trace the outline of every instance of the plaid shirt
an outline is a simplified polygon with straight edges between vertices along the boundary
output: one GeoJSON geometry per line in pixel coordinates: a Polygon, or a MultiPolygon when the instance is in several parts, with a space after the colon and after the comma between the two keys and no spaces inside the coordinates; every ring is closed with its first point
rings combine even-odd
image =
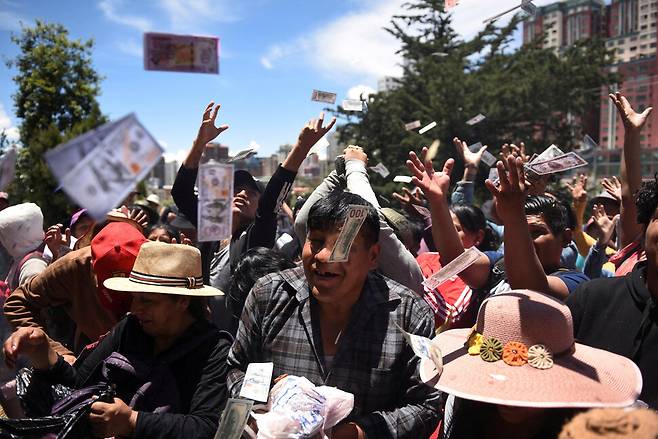
{"type": "Polygon", "coordinates": [[[369,273],[360,298],[355,305],[346,329],[340,337],[336,354],[330,366],[325,364],[317,315],[311,308],[312,296],[302,268],[294,268],[263,277],[255,285],[247,298],[236,338],[229,355],[229,372],[227,380],[231,394],[237,397],[248,364],[254,362],[274,362],[274,377],[284,374],[303,376],[315,384],[337,387],[354,395],[354,409],[347,420],[358,423],[369,438],[427,438],[435,429],[439,420],[439,392],[423,383],[419,377],[419,360],[396,327],[395,323],[408,332],[428,337],[433,336],[434,326],[433,313],[420,297],[401,285],[378,274],[369,273]]]}

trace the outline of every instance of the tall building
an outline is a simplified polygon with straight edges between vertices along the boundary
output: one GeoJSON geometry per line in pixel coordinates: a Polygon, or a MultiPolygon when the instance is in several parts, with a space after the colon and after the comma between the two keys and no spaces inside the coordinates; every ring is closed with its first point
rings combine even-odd
{"type": "Polygon", "coordinates": [[[559,50],[569,46],[581,39],[602,34],[606,9],[603,0],[571,0],[551,4],[538,8],[534,17],[530,17],[524,21],[523,30],[524,43],[528,43],[538,38],[545,37],[543,47],[559,50]]]}
{"type": "MultiPolygon", "coordinates": [[[[635,110],[642,111],[649,106],[658,107],[658,72],[656,27],[658,20],[658,0],[611,0],[607,6],[602,0],[567,0],[538,8],[537,14],[524,22],[524,44],[545,34],[544,47],[559,49],[567,47],[579,39],[598,35],[606,39],[606,47],[614,53],[614,62],[607,67],[610,71],[619,73],[623,80],[614,87],[626,96],[635,110]]],[[[600,92],[600,108],[593,109],[598,115],[598,131],[589,133],[599,142],[599,150],[594,154],[593,167],[597,176],[618,175],[621,151],[623,144],[623,127],[615,108],[608,98],[609,89],[605,87],[600,92]]],[[[640,137],[643,175],[651,175],[658,171],[658,124],[649,119],[640,137]]]]}

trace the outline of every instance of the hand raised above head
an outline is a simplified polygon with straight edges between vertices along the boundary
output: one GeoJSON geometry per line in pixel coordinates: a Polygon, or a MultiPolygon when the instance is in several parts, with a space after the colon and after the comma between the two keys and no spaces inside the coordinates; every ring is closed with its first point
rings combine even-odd
{"type": "Polygon", "coordinates": [[[473,152],[469,149],[467,144],[463,141],[456,137],[453,139],[453,143],[459,155],[464,161],[464,166],[468,168],[472,168],[477,169],[480,163],[482,156],[489,146],[486,145],[482,146],[477,152],[473,152]]]}
{"type": "Polygon", "coordinates": [[[509,155],[506,161],[498,161],[497,166],[499,177],[499,186],[494,185],[492,181],[488,180],[484,183],[495,198],[497,213],[501,220],[505,223],[511,219],[518,218],[520,214],[525,219],[524,210],[524,206],[527,193],[526,181],[522,158],[509,155]]]}
{"type": "Polygon", "coordinates": [[[307,123],[302,129],[299,134],[297,143],[294,147],[304,150],[307,154],[314,145],[325,135],[332,129],[336,122],[336,118],[334,116],[326,127],[324,125],[324,112],[321,112],[318,119],[313,119],[307,122],[307,123]]]}
{"type": "Polygon", "coordinates": [[[219,104],[215,106],[213,101],[211,101],[204,111],[201,124],[197,136],[196,144],[204,146],[216,138],[221,133],[230,127],[227,125],[221,125],[218,127],[215,126],[217,116],[221,105],[219,104]]]}
{"type": "Polygon", "coordinates": [[[626,97],[619,92],[609,94],[609,97],[616,106],[624,125],[625,129],[633,129],[638,130],[642,128],[652,110],[652,107],[648,107],[642,113],[637,113],[632,107],[626,97]]]}
{"type": "Polygon", "coordinates": [[[421,189],[421,190],[430,203],[435,202],[447,201],[450,185],[450,177],[454,164],[454,159],[448,159],[445,163],[442,171],[436,172],[433,167],[431,161],[426,159],[428,149],[425,147],[422,151],[420,159],[414,152],[409,152],[409,159],[406,163],[412,175],[412,183],[421,189]]]}

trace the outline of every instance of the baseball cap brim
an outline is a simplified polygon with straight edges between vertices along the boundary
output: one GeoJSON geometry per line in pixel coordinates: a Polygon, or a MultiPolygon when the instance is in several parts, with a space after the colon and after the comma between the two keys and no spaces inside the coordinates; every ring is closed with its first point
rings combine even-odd
{"type": "Polygon", "coordinates": [[[244,170],[236,170],[234,173],[234,187],[243,186],[247,186],[252,188],[262,194],[264,190],[263,184],[252,176],[248,171],[244,170]]]}
{"type": "Polygon", "coordinates": [[[421,359],[420,374],[422,381],[437,389],[460,398],[488,403],[522,407],[557,408],[623,407],[631,405],[639,395],[642,388],[642,376],[637,366],[629,359],[603,350],[576,343],[574,353],[556,357],[553,368],[542,370],[536,369],[527,364],[520,366],[509,366],[504,361],[486,362],[477,355],[469,355],[464,344],[470,334],[470,329],[455,329],[441,333],[435,339],[443,355],[443,372],[439,375],[433,363],[426,359],[421,359]]]}

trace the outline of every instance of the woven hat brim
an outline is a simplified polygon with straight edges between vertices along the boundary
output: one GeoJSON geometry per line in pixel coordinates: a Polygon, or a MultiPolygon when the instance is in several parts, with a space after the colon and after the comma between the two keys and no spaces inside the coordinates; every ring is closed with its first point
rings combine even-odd
{"type": "Polygon", "coordinates": [[[172,287],[168,286],[161,286],[144,284],[133,281],[128,278],[115,277],[104,280],[103,285],[110,290],[122,292],[141,293],[150,293],[171,294],[187,296],[209,297],[214,296],[221,296],[225,294],[222,291],[213,287],[204,285],[203,287],[199,288],[172,287]]]}
{"type": "Polygon", "coordinates": [[[440,378],[431,360],[421,359],[420,378],[426,383],[444,392],[466,399],[488,403],[522,407],[559,408],[623,407],[631,405],[639,396],[642,386],[641,372],[632,361],[616,354],[576,343],[574,355],[557,356],[553,368],[542,370],[536,369],[527,364],[520,366],[509,366],[501,360],[494,362],[486,362],[478,356],[469,355],[464,344],[471,329],[457,329],[444,332],[435,338],[442,352],[444,364],[440,378]]]}

